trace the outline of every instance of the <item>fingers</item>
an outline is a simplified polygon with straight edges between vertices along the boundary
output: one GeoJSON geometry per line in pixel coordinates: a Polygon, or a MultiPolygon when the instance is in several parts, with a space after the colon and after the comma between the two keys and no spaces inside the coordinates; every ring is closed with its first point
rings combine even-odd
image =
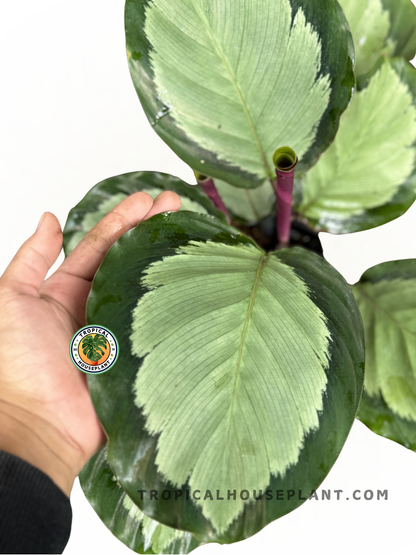
{"type": "Polygon", "coordinates": [[[147,193],[141,192],[137,192],[124,200],[105,216],[86,234],[77,246],[69,255],[58,270],[68,273],[88,281],[92,280],[106,253],[114,242],[122,235],[142,221],[153,205],[153,200],[147,193]]]}
{"type": "Polygon", "coordinates": [[[38,227],[34,234],[23,244],[16,254],[0,279],[0,283],[13,290],[20,293],[38,296],[40,288],[45,278],[48,271],[56,260],[62,247],[62,231],[58,220],[55,215],[49,212],[45,212],[39,222],[38,227]]]}
{"type": "Polygon", "coordinates": [[[105,254],[112,244],[124,233],[141,221],[150,217],[158,212],[169,210],[177,210],[180,205],[180,199],[175,193],[163,192],[153,202],[150,196],[142,192],[138,192],[127,198],[101,220],[83,239],[67,258],[56,272],[44,282],[41,293],[58,302],[72,317],[78,328],[85,324],[85,306],[91,286],[91,281],[105,254]]]}
{"type": "Polygon", "coordinates": [[[150,210],[145,216],[144,221],[156,214],[167,211],[178,211],[181,204],[181,200],[179,196],[175,193],[171,191],[164,191],[156,197],[150,210]]]}
{"type": "Polygon", "coordinates": [[[148,193],[138,192],[130,196],[118,205],[101,220],[95,227],[90,230],[63,263],[59,270],[71,274],[88,281],[92,280],[107,251],[116,240],[139,223],[157,213],[168,210],[177,210],[180,205],[180,198],[173,192],[163,192],[153,201],[148,193]]]}

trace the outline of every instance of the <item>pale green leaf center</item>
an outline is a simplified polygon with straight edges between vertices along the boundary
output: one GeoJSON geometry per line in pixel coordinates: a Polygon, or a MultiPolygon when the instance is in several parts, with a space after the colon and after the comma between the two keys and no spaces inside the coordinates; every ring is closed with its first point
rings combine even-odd
{"type": "Polygon", "coordinates": [[[169,108],[170,115],[189,138],[202,147],[216,154],[218,158],[261,178],[273,177],[272,154],[279,145],[290,145],[301,159],[314,141],[319,123],[328,105],[331,92],[329,76],[320,76],[322,46],[318,33],[306,20],[304,12],[299,8],[292,22],[292,8],[289,0],[265,0],[260,4],[251,0],[215,0],[208,3],[204,0],[182,0],[178,3],[167,0],[154,0],[147,5],[145,32],[152,46],[151,59],[158,95],[169,108]]]}
{"type": "Polygon", "coordinates": [[[403,418],[410,419],[416,421],[416,279],[395,279],[393,280],[382,280],[376,283],[365,283],[354,286],[353,291],[357,299],[364,323],[367,356],[366,363],[365,390],[371,396],[381,394],[391,410],[403,418]]]}
{"type": "Polygon", "coordinates": [[[327,384],[325,369],[328,364],[330,338],[325,316],[311,299],[306,283],[275,254],[265,255],[260,249],[249,245],[231,246],[210,242],[192,242],[177,249],[177,254],[151,264],[146,270],[142,282],[148,289],[134,310],[131,340],[133,354],[144,358],[134,385],[136,403],[145,413],[147,431],[158,435],[156,464],[160,473],[178,488],[187,483],[192,491],[200,490],[202,512],[219,532],[225,531],[253,496],[269,484],[271,475],[284,475],[288,468],[298,461],[306,434],[319,426],[318,414],[322,409],[322,396],[327,384]],[[208,490],[215,499],[218,489],[225,501],[213,502],[205,495],[208,490]],[[248,502],[239,495],[244,489],[251,493],[248,502]],[[236,499],[226,497],[236,489],[236,499]]]}
{"type": "Polygon", "coordinates": [[[416,139],[416,109],[413,105],[413,98],[408,87],[399,77],[389,64],[385,63],[371,80],[367,88],[356,94],[349,108],[342,116],[338,133],[334,141],[318,162],[306,175],[302,182],[303,199],[299,209],[305,216],[322,221],[331,221],[342,220],[372,208],[385,204],[391,200],[400,187],[414,170],[416,150],[413,146],[416,139]]]}

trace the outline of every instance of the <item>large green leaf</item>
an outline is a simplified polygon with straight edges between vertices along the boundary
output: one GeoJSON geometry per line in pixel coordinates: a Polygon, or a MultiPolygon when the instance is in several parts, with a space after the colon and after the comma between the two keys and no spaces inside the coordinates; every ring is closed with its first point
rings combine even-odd
{"type": "Polygon", "coordinates": [[[298,507],[326,476],[340,452],[355,417],[363,384],[363,335],[361,319],[351,291],[341,276],[323,258],[299,248],[283,250],[268,255],[235,229],[211,217],[189,212],[155,216],[123,236],[109,251],[94,280],[87,308],[87,322],[109,326],[119,339],[120,353],[117,364],[106,375],[89,377],[89,384],[96,411],[109,437],[108,461],[127,494],[151,517],[170,526],[191,531],[202,541],[232,542],[250,536],[275,519],[298,507]],[[158,490],[160,499],[151,499],[138,490],[158,490]],[[252,499],[271,489],[273,499],[252,499]],[[196,489],[203,491],[201,500],[192,499],[196,489]],[[284,490],[284,499],[276,501],[276,490],[284,490]],[[237,490],[236,499],[227,499],[228,491],[237,490]],[[210,501],[207,491],[224,499],[210,501]]]}
{"type": "Polygon", "coordinates": [[[358,416],[373,431],[416,450],[416,260],[410,259],[384,263],[376,266],[365,272],[358,284],[354,285],[352,289],[360,308],[364,324],[366,347],[366,363],[365,392],[358,416]]]}
{"type": "Polygon", "coordinates": [[[297,210],[310,221],[313,226],[335,233],[346,233],[372,228],[397,218],[407,210],[416,198],[415,146],[416,136],[416,111],[415,102],[416,90],[415,69],[402,59],[391,61],[385,59],[370,80],[367,87],[356,94],[350,106],[341,119],[339,131],[334,142],[317,163],[301,180],[302,198],[297,210]]]}
{"type": "Polygon", "coordinates": [[[164,190],[175,191],[181,198],[181,210],[194,211],[205,214],[211,214],[226,222],[226,218],[223,213],[215,208],[200,186],[191,186],[176,177],[163,173],[142,171],[144,172],[132,172],[112,177],[95,184],[85,196],[69,213],[63,232],[63,243],[66,256],[70,253],[89,230],[93,227],[109,212],[128,196],[136,192],[141,191],[148,193],[153,199],[164,190]]]}
{"type": "Polygon", "coordinates": [[[118,483],[108,463],[107,456],[107,446],[105,446],[85,465],[79,476],[81,486],[86,497],[100,518],[113,534],[128,547],[137,553],[146,554],[187,554],[200,545],[199,541],[189,533],[179,531],[161,524],[144,515],[128,496],[118,483]]]}
{"type": "Polygon", "coordinates": [[[345,17],[338,3],[331,0],[259,0],[214,0],[208,3],[204,0],[127,0],[125,14],[127,48],[131,75],[146,114],[155,130],[170,147],[193,168],[203,174],[219,178],[238,187],[252,188],[261,185],[265,179],[274,177],[272,154],[277,147],[288,144],[295,150],[300,160],[299,171],[308,168],[329,144],[336,132],[340,115],[347,107],[354,86],[353,65],[354,54],[352,39],[345,17]]]}

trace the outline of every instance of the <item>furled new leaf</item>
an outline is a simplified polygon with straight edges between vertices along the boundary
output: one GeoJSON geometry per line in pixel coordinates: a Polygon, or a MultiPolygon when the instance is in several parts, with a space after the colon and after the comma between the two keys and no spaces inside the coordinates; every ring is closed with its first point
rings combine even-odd
{"type": "Polygon", "coordinates": [[[85,465],[79,476],[81,486],[86,497],[102,521],[117,538],[136,553],[147,554],[187,554],[200,545],[200,542],[189,533],[184,532],[162,525],[143,514],[128,496],[118,483],[107,461],[107,446],[105,446],[85,465]]]}
{"type": "Polygon", "coordinates": [[[364,352],[361,317],[350,289],[337,271],[318,255],[296,248],[267,254],[235,229],[211,217],[189,212],[154,216],[120,238],[110,250],[97,273],[87,307],[87,321],[108,326],[117,336],[121,350],[117,364],[105,375],[88,377],[95,408],[109,437],[108,459],[123,488],[145,513],[163,523],[193,532],[202,541],[232,542],[250,536],[275,519],[298,507],[323,480],[340,452],[355,417],[362,389],[364,352]],[[283,499],[276,500],[276,490],[283,490],[283,499]],[[148,497],[151,490],[159,497],[148,497]]]}
{"type": "Polygon", "coordinates": [[[182,159],[199,172],[244,188],[260,186],[265,179],[274,177],[272,154],[278,146],[288,144],[297,152],[300,161],[299,170],[309,168],[334,137],[340,115],[347,107],[354,85],[353,66],[354,54],[351,34],[344,15],[338,3],[331,0],[278,0],[216,0],[209,2],[197,0],[126,0],[125,16],[127,48],[131,76],[146,114],[157,133],[182,159]]]}
{"type": "Polygon", "coordinates": [[[364,324],[366,347],[366,364],[365,389],[358,416],[360,420],[376,433],[416,450],[416,259],[382,263],[365,272],[358,284],[352,287],[361,312],[364,324]]]}
{"type": "Polygon", "coordinates": [[[355,94],[350,106],[341,119],[340,127],[335,140],[318,162],[300,181],[302,200],[297,208],[300,214],[306,217],[313,226],[335,233],[347,233],[372,228],[390,221],[400,216],[409,208],[416,198],[416,173],[415,169],[416,149],[416,70],[402,59],[381,62],[365,89],[355,94]]]}
{"type": "Polygon", "coordinates": [[[130,195],[139,191],[147,192],[153,199],[164,190],[176,192],[181,198],[181,210],[194,211],[204,214],[211,214],[219,218],[223,221],[227,221],[224,214],[215,208],[212,203],[199,186],[191,186],[176,177],[164,173],[143,171],[123,174],[104,180],[95,185],[85,196],[69,213],[63,233],[64,241],[64,248],[66,256],[70,253],[89,230],[93,227],[109,212],[130,195]]]}

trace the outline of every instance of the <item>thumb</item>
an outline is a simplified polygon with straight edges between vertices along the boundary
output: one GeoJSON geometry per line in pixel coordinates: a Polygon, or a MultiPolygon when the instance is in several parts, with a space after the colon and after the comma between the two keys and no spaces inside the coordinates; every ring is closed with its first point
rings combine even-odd
{"type": "Polygon", "coordinates": [[[40,288],[45,278],[48,271],[56,260],[62,247],[62,234],[61,227],[58,220],[55,215],[49,212],[45,212],[42,216],[35,232],[21,247],[16,254],[0,279],[0,284],[20,293],[38,296],[40,288]]]}

